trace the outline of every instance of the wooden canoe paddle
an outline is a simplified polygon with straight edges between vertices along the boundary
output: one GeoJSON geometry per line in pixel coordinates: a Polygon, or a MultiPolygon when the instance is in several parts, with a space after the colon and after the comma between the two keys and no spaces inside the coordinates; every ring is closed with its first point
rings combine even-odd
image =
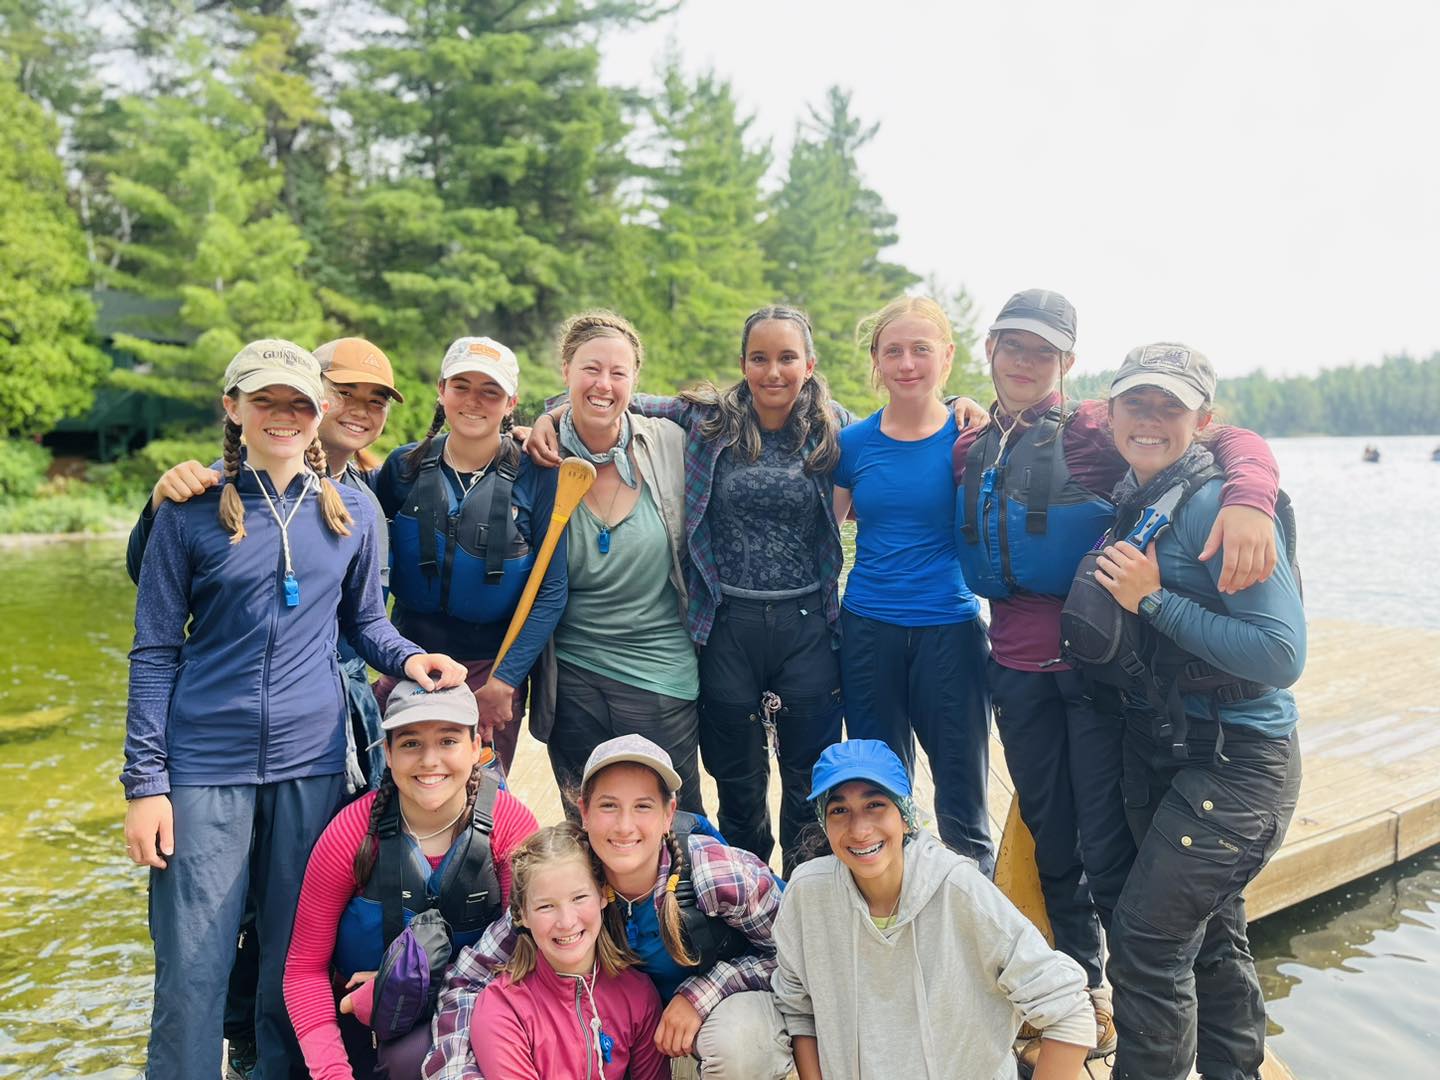
{"type": "Polygon", "coordinates": [[[595,480],[597,471],[589,462],[578,458],[568,458],[559,466],[556,493],[549,525],[491,670],[495,671],[518,636],[530,612],[560,537],[574,511],[595,480]]]}
{"type": "Polygon", "coordinates": [[[1035,859],[1035,841],[1020,815],[1018,795],[1013,794],[997,856],[993,882],[1007,897],[1040,931],[1050,945],[1054,946],[1054,936],[1046,909],[1035,859]]]}

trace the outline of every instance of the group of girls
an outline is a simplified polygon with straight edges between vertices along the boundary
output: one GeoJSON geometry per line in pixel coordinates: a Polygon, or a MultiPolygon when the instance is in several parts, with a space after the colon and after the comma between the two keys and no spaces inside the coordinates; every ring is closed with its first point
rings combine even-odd
{"type": "MultiPolygon", "coordinates": [[[[888,405],[861,423],[828,398],[804,314],[781,306],[755,312],[741,332],[740,383],[663,398],[634,395],[644,350],[633,326],[608,311],[571,318],[559,338],[568,401],[538,421],[522,456],[508,431],[519,385],[514,354],[489,338],[461,338],[445,353],[431,433],[369,473],[353,464],[398,396],[383,352],[355,339],[321,348],[329,370],[288,342],[247,346],[226,377],[227,438],[220,476],[191,462],[164,477],[136,534],[171,550],[142,564],[127,746],[127,843],[152,870],[152,927],[158,956],[151,1075],[190,1075],[165,1063],[177,1045],[199,1061],[217,1044],[227,965],[246,895],[256,910],[262,973],[256,1011],[261,1077],[281,1076],[292,1045],[277,988],[286,948],[285,1001],[312,1077],[355,1075],[365,1039],[344,1038],[395,928],[374,911],[403,873],[438,907],[481,822],[504,916],[477,942],[478,916],[458,934],[424,1076],[524,1076],[515,1039],[488,1040],[487,1025],[521,1025],[537,1075],[616,1074],[616,1016],[654,1019],[653,1045],[667,1056],[695,1055],[705,1076],[786,1076],[792,1035],[801,1076],[874,1074],[875,1063],[952,1076],[953,997],[925,990],[947,975],[1010,1003],[998,1008],[1052,1034],[1029,1048],[1038,1075],[1074,1075],[1068,1050],[1113,1039],[1096,919],[1110,930],[1122,1075],[1183,1076],[1197,1050],[1206,1076],[1253,1076],[1264,1031],[1238,894],[1283,837],[1299,775],[1288,683],[1303,657],[1303,623],[1285,603],[1288,570],[1242,595],[1275,561],[1274,464],[1258,437],[1235,431],[1212,442],[1228,480],[1205,479],[1163,536],[1149,628],[1231,673],[1258,640],[1290,664],[1243,671],[1266,691],[1220,709],[1204,693],[1186,694],[1189,757],[1146,757],[1154,701],[1128,692],[1103,700],[1060,660],[1058,610],[1081,557],[1106,527],[1114,482],[1134,517],[1174,459],[1195,462],[1183,429],[1109,439],[1117,405],[1066,403],[1061,380],[1073,359],[1074,311],[1062,298],[1032,291],[1013,298],[985,342],[998,397],[988,416],[940,400],[954,352],[949,321],[932,301],[902,298],[868,321],[866,342],[888,405]],[[985,816],[986,742],[992,695],[1054,925],[1058,955],[1024,941],[1043,987],[995,975],[988,958],[1023,927],[984,879],[994,861],[985,816]],[[534,818],[480,781],[490,741],[508,765],[528,674],[531,721],[580,826],[517,846],[534,818]],[[838,996],[854,1011],[871,969],[914,978],[910,1027],[883,1024],[901,1043],[876,1056],[834,1033],[835,974],[819,1008],[807,969],[850,962],[858,984],[838,996]],[[598,477],[571,521],[520,638],[497,668],[493,660],[550,515],[560,455],[590,460],[598,477]],[[795,936],[774,943],[780,888],[765,865],[775,845],[764,803],[770,747],[780,760],[782,853],[788,874],[817,807],[837,863],[799,875],[795,936]],[[345,808],[320,840],[300,894],[294,833],[273,844],[274,801],[294,776],[327,781],[297,838],[308,851],[345,794],[347,733],[351,774],[381,789],[345,808]],[[347,711],[332,647],[347,640],[384,675],[377,694],[425,703],[385,731],[358,693],[347,711]],[[225,769],[208,759],[215,705],[194,706],[196,678],[253,687],[248,729],[227,716],[225,769]],[[981,872],[917,829],[908,793],[916,735],[932,761],[940,838],[981,872]],[[536,1040],[549,1021],[534,986],[570,988],[586,1041],[536,1040]],[[396,642],[377,655],[379,592],[377,499],[388,528],[396,642]],[[1239,849],[1211,891],[1153,914],[1152,895],[1185,892],[1199,858],[1239,849]],[[1280,787],[1237,783],[1224,744],[1282,760],[1280,787]],[[827,903],[867,908],[879,953],[831,934],[827,903]],[[701,828],[697,749],[717,781],[722,844],[701,828]],[[329,679],[335,725],[301,724],[298,690],[329,679]],[[437,716],[427,688],[465,681],[475,718],[437,716]],[[861,770],[821,785],[821,754],[838,754],[842,716],[861,770]],[[179,971],[204,957],[219,983],[176,1001],[179,971]],[[857,518],[856,560],[842,601],[838,520],[857,518]],[[205,802],[219,785],[240,785],[250,818],[205,802]],[[694,953],[676,893],[682,881],[694,897],[686,909],[712,948],[694,953]],[[1179,800],[1209,847],[1175,833],[1179,800]],[[256,557],[241,562],[229,536],[249,530],[256,557]],[[1174,1062],[1125,1064],[1160,1042],[1174,1062]],[[247,738],[261,747],[254,771],[235,768],[247,738]],[[572,870],[587,855],[598,905],[572,870]],[[639,992],[628,963],[648,977],[659,1004],[639,992]],[[1053,541],[1036,573],[1032,534],[1053,541]],[[988,639],[974,591],[992,599],[988,639]],[[1239,1038],[1206,1021],[1220,1007],[1239,1038]],[[1090,1031],[1073,1032],[1077,991],[1090,1031]],[[540,883],[514,876],[518,852],[540,883]],[[1155,471],[1157,445],[1178,456],[1155,471]],[[151,801],[175,779],[163,813],[151,801]]],[[[1132,611],[1156,561],[1116,541],[1094,577],[1132,611]]],[[[388,1076],[412,1075],[424,1033],[381,1049],[388,1076]]],[[[653,1059],[627,1043],[631,1075],[651,1075],[653,1059]]],[[[1209,415],[1209,397],[1188,407],[1190,440],[1209,415]]],[[[1136,408],[1140,426],[1174,419],[1164,407],[1136,408]]]]}

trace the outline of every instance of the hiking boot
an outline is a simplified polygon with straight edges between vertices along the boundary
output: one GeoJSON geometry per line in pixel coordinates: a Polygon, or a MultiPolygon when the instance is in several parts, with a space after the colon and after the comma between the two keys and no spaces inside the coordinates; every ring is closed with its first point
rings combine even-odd
{"type": "Polygon", "coordinates": [[[241,1037],[228,1039],[225,1076],[223,1080],[250,1080],[257,1067],[258,1061],[257,1047],[253,1038],[241,1037]]]}
{"type": "Polygon", "coordinates": [[[1088,989],[1095,1015],[1097,1047],[1088,1053],[1088,1059],[1105,1057],[1115,1052],[1118,1041],[1111,1000],[1111,989],[1107,986],[1088,989]]]}

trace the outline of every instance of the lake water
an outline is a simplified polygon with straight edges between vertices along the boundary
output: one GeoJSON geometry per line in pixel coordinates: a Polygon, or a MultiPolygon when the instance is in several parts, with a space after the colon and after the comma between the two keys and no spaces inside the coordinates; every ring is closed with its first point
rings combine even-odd
{"type": "MultiPolygon", "coordinates": [[[[123,571],[121,544],[105,540],[2,550],[7,572],[0,579],[0,952],[0,1077],[136,1077],[143,1064],[152,963],[145,923],[145,874],[124,860],[119,772],[134,592],[123,571]]],[[[1302,1079],[1424,1074],[1440,1042],[1440,849],[1417,859],[1257,924],[1254,944],[1269,995],[1277,1049],[1302,1079]]],[[[1433,438],[1381,439],[1382,464],[1360,463],[1361,439],[1276,440],[1285,486],[1298,504],[1307,604],[1312,616],[1440,628],[1440,585],[1434,537],[1440,532],[1440,465],[1428,461],[1433,438]]]]}

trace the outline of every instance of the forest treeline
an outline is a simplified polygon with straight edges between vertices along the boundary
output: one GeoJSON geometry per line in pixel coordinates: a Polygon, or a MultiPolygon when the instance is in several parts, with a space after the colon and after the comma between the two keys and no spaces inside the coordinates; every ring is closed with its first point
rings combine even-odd
{"type": "MultiPolygon", "coordinates": [[[[1380,365],[1350,366],[1325,370],[1313,376],[1272,377],[1258,371],[1236,378],[1221,378],[1215,397],[1219,417],[1271,437],[1311,435],[1407,435],[1440,433],[1440,352],[1421,361],[1406,356],[1388,357],[1380,365]]],[[[1068,377],[1067,392],[1078,398],[1106,398],[1114,371],[1068,377]]]]}
{"type": "MultiPolygon", "coordinates": [[[[0,374],[0,428],[34,434],[86,409],[100,382],[197,401],[213,400],[224,364],[245,340],[272,335],[311,345],[348,333],[372,338],[395,360],[407,398],[423,403],[447,342],[463,333],[487,334],[510,344],[522,358],[522,398],[533,401],[560,386],[551,335],[563,316],[590,306],[614,307],[637,323],[648,347],[641,385],[664,390],[704,378],[733,379],[743,315],[772,300],[800,305],[812,315],[822,367],[838,397],[862,411],[876,402],[867,361],[852,340],[857,318],[919,282],[916,274],[889,258],[897,220],[863,178],[856,156],[877,131],[838,87],[797,121],[786,161],[777,164],[721,77],[687,74],[672,55],[651,90],[602,83],[599,62],[608,34],[674,9],[662,0],[190,0],[114,0],[93,7],[78,0],[0,0],[0,374]],[[175,314],[113,342],[142,366],[115,368],[96,348],[94,290],[168,301],[175,314]]],[[[956,315],[962,353],[953,387],[974,388],[970,304],[963,291],[931,285],[956,315]]],[[[412,435],[430,420],[424,405],[393,416],[391,439],[412,435]]]]}

